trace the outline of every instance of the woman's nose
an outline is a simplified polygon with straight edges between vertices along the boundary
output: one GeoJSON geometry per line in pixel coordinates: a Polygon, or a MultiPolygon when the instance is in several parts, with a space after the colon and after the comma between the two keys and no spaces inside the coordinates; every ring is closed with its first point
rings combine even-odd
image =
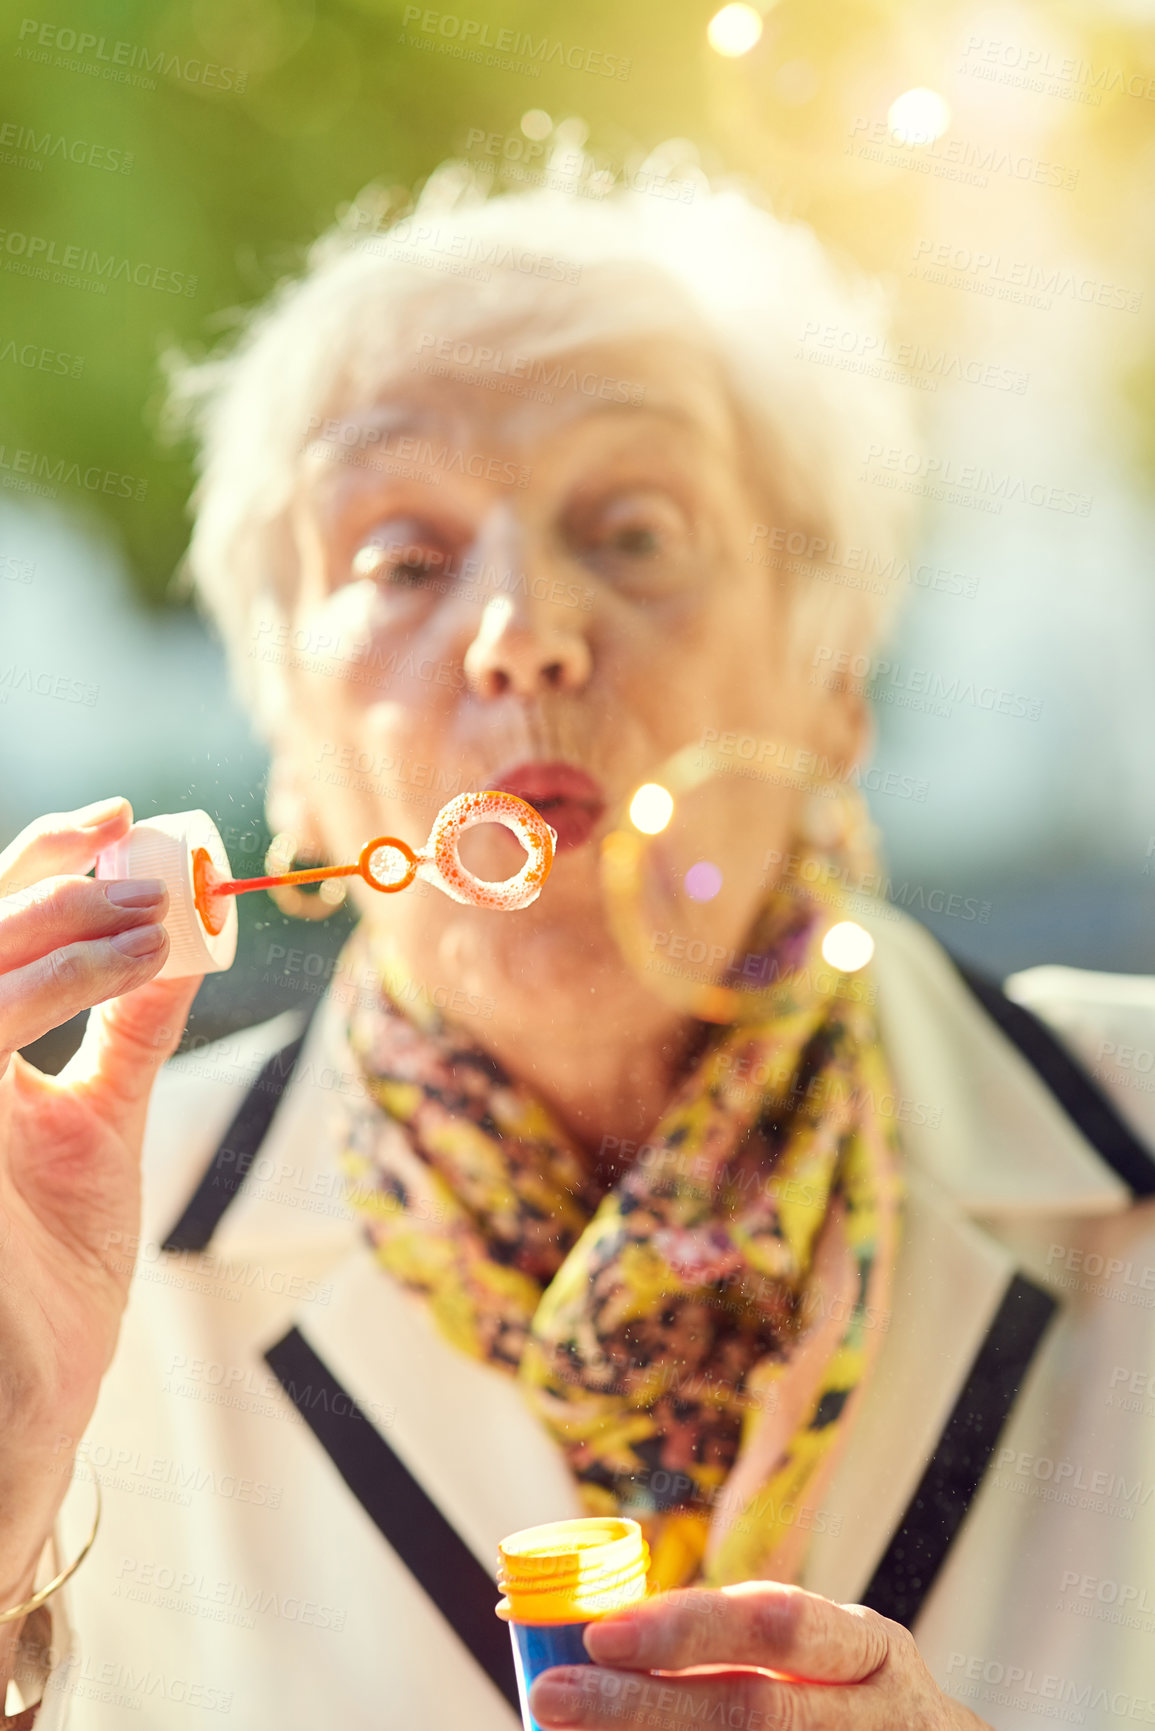
{"type": "Polygon", "coordinates": [[[558,618],[561,605],[496,594],[486,603],[477,631],[464,656],[464,673],[474,695],[489,699],[508,694],[524,698],[536,698],[548,691],[572,693],[581,689],[588,680],[592,660],[585,635],[558,618]]]}

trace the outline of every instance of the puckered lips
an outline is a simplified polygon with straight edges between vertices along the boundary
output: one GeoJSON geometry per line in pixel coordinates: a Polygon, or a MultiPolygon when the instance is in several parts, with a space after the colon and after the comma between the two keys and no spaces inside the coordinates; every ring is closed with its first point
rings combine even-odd
{"type": "Polygon", "coordinates": [[[531,804],[557,833],[557,852],[564,852],[580,847],[589,839],[606,808],[605,794],[599,783],[584,770],[564,761],[532,761],[521,764],[490,784],[494,789],[511,793],[531,804]]]}

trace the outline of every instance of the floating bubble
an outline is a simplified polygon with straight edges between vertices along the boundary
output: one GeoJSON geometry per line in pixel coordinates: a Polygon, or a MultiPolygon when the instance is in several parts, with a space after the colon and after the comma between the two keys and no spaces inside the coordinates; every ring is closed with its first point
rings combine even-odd
{"type": "Polygon", "coordinates": [[[723,734],[689,743],[650,769],[648,778],[611,813],[601,849],[601,883],[609,928],[624,960],[644,987],[680,1012],[710,1023],[755,1022],[789,1002],[796,991],[840,993],[869,959],[870,935],[846,916],[854,911],[853,883],[877,870],[864,813],[812,767],[813,753],[794,740],[723,734]],[[824,952],[821,939],[832,928],[836,932],[824,952]],[[829,814],[821,838],[812,833],[829,814]]]}

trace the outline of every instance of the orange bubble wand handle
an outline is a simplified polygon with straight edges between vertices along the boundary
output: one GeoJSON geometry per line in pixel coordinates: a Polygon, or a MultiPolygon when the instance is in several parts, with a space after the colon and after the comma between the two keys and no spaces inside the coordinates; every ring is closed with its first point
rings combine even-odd
{"type": "Polygon", "coordinates": [[[359,875],[373,888],[386,893],[394,893],[407,887],[416,877],[420,857],[400,838],[385,836],[367,843],[355,865],[315,867],[246,879],[218,879],[206,849],[197,849],[193,859],[194,902],[206,929],[214,933],[220,929],[224,917],[220,898],[283,885],[319,882],[327,879],[359,875]]]}
{"type": "Polygon", "coordinates": [[[312,869],[303,869],[284,873],[237,880],[231,879],[218,882],[213,886],[212,893],[218,896],[243,894],[250,891],[285,885],[305,884],[358,874],[359,865],[335,867],[331,866],[312,869]]]}
{"type": "Polygon", "coordinates": [[[420,858],[406,842],[394,836],[381,836],[367,843],[355,865],[321,866],[244,879],[228,879],[215,881],[208,892],[214,896],[237,895],[277,886],[314,883],[332,879],[359,875],[373,888],[386,893],[394,893],[407,887],[415,878],[420,858]]]}

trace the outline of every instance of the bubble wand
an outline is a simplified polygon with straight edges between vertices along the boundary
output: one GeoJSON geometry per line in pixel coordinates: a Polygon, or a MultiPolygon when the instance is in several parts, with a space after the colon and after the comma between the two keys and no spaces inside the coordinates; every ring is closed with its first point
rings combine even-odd
{"type": "Polygon", "coordinates": [[[365,844],[355,864],[314,867],[251,878],[234,879],[219,832],[203,811],[146,819],[98,858],[97,878],[154,876],[164,880],[171,896],[165,923],[170,939],[170,954],[157,977],[170,978],[228,968],[235,957],[237,935],[236,896],[256,890],[358,876],[372,889],[392,895],[406,888],[419,876],[458,903],[509,912],[527,907],[536,900],[552,867],[557,836],[531,804],[510,793],[491,790],[459,795],[440,811],[424,848],[417,852],[400,837],[380,836],[365,844]],[[497,883],[479,878],[462,864],[458,851],[461,836],[472,827],[496,822],[510,830],[525,849],[526,859],[516,875],[497,883]]]}

